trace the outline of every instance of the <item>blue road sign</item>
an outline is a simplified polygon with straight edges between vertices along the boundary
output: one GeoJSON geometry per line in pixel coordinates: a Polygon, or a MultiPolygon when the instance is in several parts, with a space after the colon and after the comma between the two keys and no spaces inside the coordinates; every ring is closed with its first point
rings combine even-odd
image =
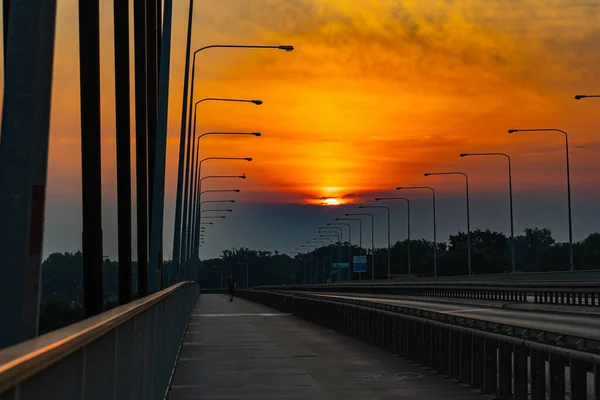
{"type": "Polygon", "coordinates": [[[367,262],[367,257],[365,256],[354,256],[353,259],[353,272],[360,272],[358,273],[366,272],[367,262]]]}

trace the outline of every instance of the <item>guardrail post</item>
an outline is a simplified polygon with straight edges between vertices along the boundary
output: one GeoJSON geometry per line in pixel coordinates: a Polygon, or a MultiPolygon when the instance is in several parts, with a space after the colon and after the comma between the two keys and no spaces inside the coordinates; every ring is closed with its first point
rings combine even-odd
{"type": "Polygon", "coordinates": [[[498,371],[497,366],[497,353],[498,345],[497,341],[490,339],[484,339],[485,347],[484,351],[485,355],[484,376],[484,393],[497,393],[497,375],[498,371]]]}
{"type": "Polygon", "coordinates": [[[510,343],[500,342],[498,347],[499,349],[498,353],[499,357],[498,368],[499,368],[498,379],[498,392],[499,398],[506,399],[512,398],[513,393],[512,388],[513,371],[512,368],[512,353],[513,347],[510,343]]]}
{"type": "Polygon", "coordinates": [[[415,321],[411,319],[407,321],[407,329],[406,352],[406,358],[411,361],[414,361],[415,334],[415,321]]]}
{"type": "Polygon", "coordinates": [[[484,343],[485,343],[483,338],[478,336],[472,336],[472,367],[470,387],[479,388],[483,387],[484,377],[484,358],[485,360],[484,343]]]}
{"type": "Polygon", "coordinates": [[[550,355],[550,400],[565,400],[565,364],[566,360],[564,357],[557,355],[550,355]]]}
{"type": "Polygon", "coordinates": [[[530,350],[531,370],[531,400],[546,400],[545,379],[545,363],[546,355],[538,350],[530,350]]]}
{"type": "Polygon", "coordinates": [[[527,358],[528,350],[526,347],[519,345],[514,345],[513,350],[513,367],[514,389],[514,400],[527,400],[529,396],[528,395],[528,356],[527,358]]]}
{"type": "Polygon", "coordinates": [[[431,332],[432,326],[426,322],[422,322],[422,351],[421,364],[428,367],[431,363],[431,332]]]}
{"type": "Polygon", "coordinates": [[[587,400],[587,374],[586,363],[582,361],[578,360],[571,359],[570,370],[571,392],[570,400],[587,400]]]}
{"type": "Polygon", "coordinates": [[[431,330],[431,353],[430,368],[435,371],[440,372],[440,368],[441,364],[440,359],[441,355],[440,336],[440,327],[436,325],[432,325],[431,330]]]}
{"type": "Polygon", "coordinates": [[[449,376],[457,381],[461,380],[460,379],[461,373],[460,367],[461,355],[461,333],[457,330],[451,330],[449,333],[449,352],[450,350],[449,359],[449,376]]]}
{"type": "Polygon", "coordinates": [[[423,349],[424,345],[423,338],[423,334],[424,324],[419,321],[414,321],[414,343],[413,362],[418,364],[422,364],[423,358],[423,349]]]}
{"type": "Polygon", "coordinates": [[[405,358],[406,358],[407,354],[408,332],[408,326],[409,322],[406,318],[401,320],[400,335],[400,343],[399,356],[405,358]]]}
{"type": "Polygon", "coordinates": [[[467,331],[462,331],[459,333],[460,337],[460,376],[459,381],[468,384],[472,383],[471,382],[472,360],[472,343],[471,334],[467,331]]]}
{"type": "Polygon", "coordinates": [[[594,364],[594,394],[596,399],[600,397],[600,364],[596,364],[595,366],[594,364]]]}
{"type": "Polygon", "coordinates": [[[450,352],[450,333],[448,329],[439,327],[440,335],[440,365],[439,372],[444,376],[449,376],[450,352]]]}

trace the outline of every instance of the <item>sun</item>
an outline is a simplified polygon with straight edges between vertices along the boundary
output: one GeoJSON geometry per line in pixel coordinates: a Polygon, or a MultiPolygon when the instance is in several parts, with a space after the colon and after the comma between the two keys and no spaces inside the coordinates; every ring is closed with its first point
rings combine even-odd
{"type": "Polygon", "coordinates": [[[323,205],[330,206],[336,206],[340,205],[340,203],[337,199],[333,198],[328,198],[323,201],[323,205]]]}

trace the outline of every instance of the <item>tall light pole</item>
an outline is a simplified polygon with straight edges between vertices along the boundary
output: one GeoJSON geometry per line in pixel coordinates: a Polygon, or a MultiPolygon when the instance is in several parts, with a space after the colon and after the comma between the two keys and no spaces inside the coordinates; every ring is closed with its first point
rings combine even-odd
{"type": "Polygon", "coordinates": [[[200,195],[202,195],[206,193],[210,193],[225,192],[231,192],[238,193],[241,191],[238,189],[222,189],[224,190],[216,189],[210,189],[212,190],[207,190],[200,192],[200,195]]]}
{"type": "Polygon", "coordinates": [[[387,240],[388,270],[388,279],[391,279],[391,265],[390,244],[390,235],[391,237],[390,228],[390,210],[388,207],[384,206],[360,206],[357,208],[362,209],[368,208],[371,209],[385,209],[387,212],[387,226],[388,236],[387,240]]]}
{"type": "MultiPolygon", "coordinates": [[[[262,45],[245,45],[223,44],[215,44],[202,47],[194,51],[192,55],[192,63],[191,82],[188,82],[188,76],[190,56],[191,28],[188,28],[186,55],[185,75],[183,93],[182,124],[180,138],[180,144],[177,192],[177,199],[181,198],[181,185],[183,182],[183,152],[181,148],[187,141],[187,152],[188,156],[186,164],[186,175],[189,168],[189,161],[190,143],[192,139],[192,107],[196,106],[198,102],[194,102],[195,70],[196,56],[202,51],[213,48],[242,49],[274,49],[283,50],[287,52],[295,50],[293,46],[287,45],[268,46],[262,45]],[[187,140],[185,140],[185,133],[186,127],[184,122],[186,118],[186,112],[185,110],[188,106],[188,89],[189,91],[189,110],[187,114],[188,121],[187,126],[187,140]]],[[[227,99],[207,98],[217,101],[235,101],[238,99],[227,99]]],[[[259,105],[263,103],[259,100],[255,101],[249,102],[259,105]]],[[[190,15],[189,19],[191,23],[192,10],[190,5],[190,15]]],[[[194,129],[196,117],[194,112],[194,129]]],[[[181,199],[179,205],[181,211],[181,199]]],[[[182,227],[184,232],[186,231],[185,227],[182,227]]],[[[176,221],[178,220],[176,214],[176,221]]]]}
{"type": "Polygon", "coordinates": [[[516,258],[515,253],[514,230],[513,205],[512,181],[511,162],[511,157],[504,153],[493,152],[491,153],[464,153],[460,154],[460,157],[475,156],[499,156],[507,158],[508,163],[509,192],[510,227],[511,255],[512,272],[516,272],[516,258]]]}
{"type": "MultiPolygon", "coordinates": [[[[318,269],[318,253],[317,246],[315,245],[303,244],[305,245],[301,245],[301,248],[310,249],[309,256],[309,269],[308,280],[312,285],[312,277],[311,279],[312,271],[312,261],[311,263],[312,257],[310,256],[310,252],[315,251],[316,255],[316,266],[318,269]]],[[[311,242],[306,242],[309,243],[311,242]]]]}
{"type": "MultiPolygon", "coordinates": [[[[407,230],[408,232],[407,239],[408,261],[408,274],[410,277],[411,271],[411,245],[410,240],[411,242],[410,231],[410,200],[406,198],[400,197],[393,197],[391,198],[376,198],[375,201],[379,201],[398,200],[406,201],[407,205],[407,230]]],[[[390,222],[389,218],[390,212],[388,207],[388,230],[390,227],[390,222]]],[[[389,273],[389,279],[391,279],[391,273],[389,273]]]]}
{"type": "MultiPolygon", "coordinates": [[[[321,248],[325,247],[325,242],[318,240],[313,240],[306,243],[311,243],[318,244],[322,247],[321,248]]],[[[318,282],[318,266],[319,268],[318,261],[318,252],[319,248],[316,249],[317,256],[316,271],[315,270],[317,277],[317,284],[318,282]]],[[[323,256],[323,266],[325,262],[325,256],[323,256]]]]}
{"type": "MultiPolygon", "coordinates": [[[[335,218],[336,221],[357,221],[359,224],[359,255],[362,255],[362,220],[358,218],[335,218]]],[[[349,265],[348,269],[349,279],[351,278],[350,263],[353,263],[351,253],[351,244],[350,242],[349,259],[349,265]]],[[[362,273],[359,273],[359,281],[362,277],[362,273]]]]}
{"type": "MultiPolygon", "coordinates": [[[[193,241],[188,238],[187,232],[191,231],[187,227],[192,225],[194,221],[192,218],[193,208],[192,210],[195,193],[192,186],[197,184],[196,177],[188,176],[186,178],[185,192],[187,193],[184,197],[182,227],[183,234],[181,243],[184,250],[186,250],[192,245],[193,241]]],[[[194,129],[194,137],[199,141],[202,137],[215,135],[224,136],[229,136],[233,135],[238,136],[251,136],[260,137],[262,133],[256,132],[207,132],[200,135],[196,138],[195,131],[194,129]]],[[[192,174],[196,170],[190,171],[191,165],[187,166],[186,174],[192,174]]],[[[192,154],[187,161],[191,162],[197,158],[192,154]]],[[[184,261],[186,261],[192,256],[188,253],[189,257],[184,257],[184,261]]],[[[193,150],[197,147],[193,145],[193,150]]],[[[188,150],[188,156],[189,154],[189,148],[188,150]]],[[[197,145],[199,151],[199,144],[198,146],[197,145]]]]}
{"type": "MultiPolygon", "coordinates": [[[[349,238],[348,242],[349,244],[348,257],[349,255],[348,264],[348,276],[350,281],[350,265],[352,256],[351,255],[351,244],[352,246],[351,237],[351,224],[347,223],[327,223],[326,225],[330,227],[340,229],[340,236],[343,229],[339,226],[344,226],[348,227],[349,238]],[[335,226],[337,225],[338,227],[335,226]]],[[[341,270],[339,272],[341,278],[342,277],[341,268],[337,268],[341,270]]]]}
{"type": "MultiPolygon", "coordinates": [[[[329,245],[330,249],[329,248],[330,258],[330,264],[332,264],[333,260],[332,251],[333,239],[330,238],[323,235],[319,235],[319,237],[313,239],[320,240],[328,240],[330,241],[329,245]]],[[[322,283],[325,283],[325,258],[323,258],[322,278],[322,283]]]]}
{"type": "MultiPolygon", "coordinates": [[[[188,98],[189,59],[191,34],[191,17],[193,0],[190,0],[190,19],[188,29],[188,35],[185,72],[183,97],[182,116],[179,152],[175,216],[174,239],[173,247],[174,251],[174,259],[179,270],[181,245],[183,242],[182,238],[186,229],[185,221],[182,221],[182,206],[186,209],[188,205],[185,201],[188,196],[189,183],[190,177],[190,163],[191,157],[190,150],[195,148],[193,142],[195,138],[196,116],[198,104],[208,101],[237,102],[259,105],[263,103],[261,100],[252,100],[221,98],[210,97],[202,99],[196,102],[194,106],[194,135],[186,138],[186,117],[188,98]]],[[[184,210],[183,215],[188,211],[184,210]]]]}
{"type": "MultiPolygon", "coordinates": [[[[568,140],[568,133],[563,130],[552,128],[543,128],[539,129],[512,129],[508,130],[508,133],[511,134],[518,132],[558,132],[564,134],[565,139],[566,161],[567,185],[568,209],[569,237],[569,247],[570,269],[572,272],[574,269],[574,258],[573,249],[572,228],[571,205],[571,196],[570,173],[569,153],[568,140]]],[[[588,97],[593,97],[591,96],[585,96],[588,97]]]]}
{"type": "Polygon", "coordinates": [[[372,232],[371,230],[372,244],[372,274],[371,272],[373,282],[375,279],[375,264],[374,243],[374,215],[370,213],[348,213],[344,215],[347,216],[368,216],[371,218],[372,232]]]}
{"type": "MultiPolygon", "coordinates": [[[[401,190],[424,189],[431,190],[432,194],[433,214],[433,236],[434,246],[433,250],[434,272],[434,278],[437,278],[437,242],[436,235],[437,237],[436,218],[436,202],[435,189],[431,187],[427,186],[412,186],[408,187],[397,187],[396,190],[401,190]]],[[[410,234],[410,227],[409,232],[410,234]]]]}
{"type": "Polygon", "coordinates": [[[247,157],[206,157],[198,162],[197,159],[194,168],[195,172],[192,183],[191,196],[192,194],[192,202],[190,208],[190,214],[193,221],[200,209],[200,197],[201,185],[200,181],[201,173],[201,167],[203,162],[208,161],[222,160],[227,161],[244,161],[251,162],[253,158],[247,157]],[[196,167],[196,163],[198,164],[196,167]]]}
{"type": "MultiPolygon", "coordinates": [[[[192,227],[191,234],[192,236],[190,241],[191,249],[189,249],[190,258],[194,259],[198,257],[198,253],[196,249],[198,248],[197,243],[196,245],[197,240],[193,237],[197,236],[197,230],[199,226],[198,221],[200,216],[199,212],[195,212],[193,216],[194,218],[190,223],[191,229],[192,227]]],[[[235,175],[211,175],[200,178],[200,182],[206,179],[246,179],[245,174],[237,176],[235,175]]],[[[196,207],[194,207],[194,211],[198,211],[196,207]]]]}
{"type": "Polygon", "coordinates": [[[424,176],[426,177],[430,176],[445,175],[461,175],[465,177],[466,189],[466,200],[467,232],[467,247],[468,269],[468,275],[471,276],[472,274],[471,259],[471,243],[470,220],[469,192],[468,177],[466,173],[460,172],[438,172],[436,173],[425,173],[424,176]]]}
{"type": "MultiPolygon", "coordinates": [[[[338,250],[337,259],[337,261],[338,265],[341,261],[341,255],[342,233],[342,228],[340,227],[319,227],[318,233],[323,234],[327,234],[321,236],[330,236],[329,234],[335,235],[338,241],[337,249],[338,250]]],[[[340,276],[339,266],[338,267],[338,281],[340,276]]],[[[332,275],[331,272],[330,275],[332,275]]]]}
{"type": "MultiPolygon", "coordinates": [[[[305,285],[306,283],[306,267],[307,261],[305,257],[303,257],[304,255],[304,253],[300,253],[298,254],[304,262],[303,282],[305,285]]],[[[294,250],[298,252],[305,251],[307,250],[307,249],[300,247],[299,247],[294,250]]]]}

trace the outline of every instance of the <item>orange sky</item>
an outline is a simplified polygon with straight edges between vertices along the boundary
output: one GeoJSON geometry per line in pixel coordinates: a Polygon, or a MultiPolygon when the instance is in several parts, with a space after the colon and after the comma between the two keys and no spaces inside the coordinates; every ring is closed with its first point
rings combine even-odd
{"type": "MultiPolygon", "coordinates": [[[[574,93],[600,92],[600,74],[596,74],[600,56],[600,2],[573,0],[221,0],[197,0],[194,21],[194,48],[216,43],[249,44],[293,44],[297,49],[291,53],[269,50],[209,50],[199,55],[196,97],[262,98],[264,105],[205,103],[200,108],[198,131],[261,131],[263,137],[220,140],[214,137],[203,142],[202,156],[254,157],[253,163],[214,163],[206,167],[206,173],[248,174],[246,182],[213,183],[212,188],[236,185],[244,191],[239,197],[249,201],[306,202],[322,196],[365,195],[400,185],[427,184],[460,194],[463,189],[454,179],[423,178],[423,172],[461,169],[471,175],[471,191],[505,192],[506,172],[502,159],[459,159],[460,152],[502,151],[512,154],[515,190],[565,191],[563,138],[557,134],[506,134],[506,128],[557,127],[571,132],[573,190],[583,194],[599,182],[600,159],[595,156],[600,147],[595,127],[600,123],[600,100],[573,101],[574,93]]],[[[76,0],[59,0],[49,173],[49,196],[80,197],[79,90],[76,0]]],[[[116,187],[112,22],[112,2],[102,0],[102,75],[104,195],[113,198],[116,187]]],[[[167,205],[174,199],[181,108],[187,1],[175,0],[167,164],[167,205]]]]}

